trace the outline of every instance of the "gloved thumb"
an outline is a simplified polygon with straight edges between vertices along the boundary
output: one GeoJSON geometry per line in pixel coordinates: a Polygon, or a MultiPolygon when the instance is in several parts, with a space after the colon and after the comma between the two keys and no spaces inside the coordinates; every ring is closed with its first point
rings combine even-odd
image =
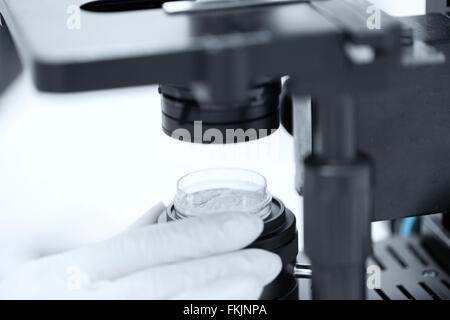
{"type": "Polygon", "coordinates": [[[166,206],[163,202],[159,202],[151,208],[142,216],[128,227],[125,231],[135,230],[136,229],[149,225],[156,223],[157,220],[161,213],[165,210],[166,206]]]}

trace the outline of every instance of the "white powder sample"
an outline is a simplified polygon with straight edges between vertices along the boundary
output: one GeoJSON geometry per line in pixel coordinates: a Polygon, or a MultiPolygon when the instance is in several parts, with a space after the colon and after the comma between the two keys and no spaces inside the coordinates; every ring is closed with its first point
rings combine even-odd
{"type": "Polygon", "coordinates": [[[258,214],[258,211],[263,210],[267,203],[268,198],[266,194],[260,191],[251,191],[238,189],[222,188],[215,189],[204,190],[189,194],[185,194],[181,197],[176,199],[175,205],[177,209],[185,215],[191,216],[195,216],[231,212],[246,212],[258,214]]]}

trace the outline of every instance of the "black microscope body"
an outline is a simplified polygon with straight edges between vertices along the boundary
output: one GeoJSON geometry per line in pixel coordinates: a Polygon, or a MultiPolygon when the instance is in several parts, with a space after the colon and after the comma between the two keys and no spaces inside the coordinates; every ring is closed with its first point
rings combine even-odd
{"type": "Polygon", "coordinates": [[[179,1],[135,1],[105,0],[92,3],[87,0],[0,0],[0,11],[24,62],[30,66],[35,84],[40,91],[64,93],[159,83],[162,97],[163,131],[170,135],[179,127],[193,133],[193,121],[204,120],[203,130],[215,128],[224,133],[228,128],[257,129],[277,129],[280,122],[293,134],[296,148],[296,186],[304,201],[305,251],[311,262],[312,278],[300,276],[300,298],[305,298],[311,285],[313,299],[450,299],[449,275],[450,143],[450,22],[445,1],[429,1],[427,15],[401,18],[391,17],[364,0],[262,0],[203,2],[179,1]],[[372,248],[370,222],[402,218],[409,216],[424,216],[422,237],[391,239],[372,248]],[[367,289],[366,268],[369,262],[381,268],[382,288],[367,289]],[[80,7],[81,29],[75,30],[65,27],[66,10],[72,3],[80,7]],[[48,17],[37,22],[37,17],[48,17]]]}

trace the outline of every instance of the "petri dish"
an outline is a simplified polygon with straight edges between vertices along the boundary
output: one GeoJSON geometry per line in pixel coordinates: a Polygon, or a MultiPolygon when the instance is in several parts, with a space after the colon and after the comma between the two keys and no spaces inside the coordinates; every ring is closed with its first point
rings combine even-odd
{"type": "Polygon", "coordinates": [[[272,196],[268,191],[265,177],[256,172],[249,170],[233,168],[220,168],[216,169],[206,169],[188,174],[179,179],[177,183],[177,192],[174,201],[175,214],[177,219],[202,216],[214,214],[223,214],[237,212],[244,212],[254,214],[264,219],[270,215],[271,209],[272,196]]]}

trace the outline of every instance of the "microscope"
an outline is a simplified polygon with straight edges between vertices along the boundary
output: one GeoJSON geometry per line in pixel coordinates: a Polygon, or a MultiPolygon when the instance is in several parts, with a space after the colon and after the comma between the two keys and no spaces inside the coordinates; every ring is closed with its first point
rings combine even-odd
{"type": "MultiPolygon", "coordinates": [[[[162,109],[162,131],[176,139],[194,143],[236,143],[263,138],[282,126],[294,136],[296,169],[292,174],[298,192],[304,199],[304,244],[308,262],[298,261],[283,274],[282,284],[263,298],[284,299],[426,299],[445,300],[450,298],[450,119],[449,103],[450,63],[450,3],[445,0],[427,0],[427,15],[393,18],[366,0],[220,0],[214,1],[118,0],[0,0],[0,11],[22,61],[30,67],[35,85],[40,91],[64,93],[152,84],[159,84],[162,109]],[[421,233],[407,237],[394,237],[372,245],[370,222],[421,216],[421,233]],[[369,288],[367,275],[369,269],[381,272],[381,284],[369,288]]],[[[289,210],[275,199],[275,209],[286,214],[284,225],[290,237],[272,246],[271,251],[287,247],[288,260],[295,260],[298,253],[291,242],[296,235],[289,210]]]]}

